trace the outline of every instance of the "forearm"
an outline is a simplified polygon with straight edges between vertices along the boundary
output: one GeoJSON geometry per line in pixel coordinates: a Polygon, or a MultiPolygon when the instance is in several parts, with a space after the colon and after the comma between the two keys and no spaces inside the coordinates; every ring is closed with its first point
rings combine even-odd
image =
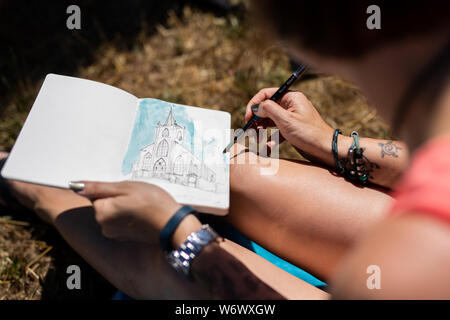
{"type": "MultiPolygon", "coordinates": [[[[324,292],[275,266],[253,252],[227,239],[223,240],[205,247],[192,263],[191,270],[195,282],[208,297],[220,299],[327,299],[329,295],[324,292]]],[[[190,233],[199,229],[202,224],[193,216],[187,216],[175,231],[172,241],[173,247],[179,247],[190,233]]]]}
{"type": "MultiPolygon", "coordinates": [[[[94,209],[90,206],[86,206],[69,210],[57,215],[53,223],[62,236],[79,254],[112,284],[132,297],[142,299],[190,299],[233,298],[237,299],[262,298],[282,299],[286,297],[292,299],[324,299],[329,296],[320,290],[287,273],[271,264],[254,253],[232,242],[227,240],[202,252],[194,261],[192,269],[195,281],[191,281],[175,271],[165,259],[164,254],[160,248],[159,243],[149,244],[130,242],[120,242],[105,238],[94,218],[94,209]],[[258,288],[257,294],[253,291],[258,288]]],[[[176,231],[174,235],[174,245],[178,245],[186,239],[186,235],[198,229],[200,222],[191,215],[176,231]]]]}
{"type": "Polygon", "coordinates": [[[204,248],[200,254],[194,261],[192,265],[191,271],[195,280],[210,294],[212,298],[221,299],[286,299],[284,297],[258,278],[241,262],[232,255],[222,248],[216,243],[212,243],[204,248]]]}
{"type": "MultiPolygon", "coordinates": [[[[364,150],[363,154],[365,161],[365,167],[369,174],[369,181],[380,186],[391,188],[407,167],[409,162],[409,151],[406,145],[400,141],[385,140],[366,138],[359,138],[360,147],[364,150]]],[[[348,159],[348,151],[352,144],[353,138],[348,136],[338,135],[338,149],[339,159],[348,159]]],[[[329,166],[335,167],[335,164],[331,147],[331,140],[324,143],[325,152],[326,156],[322,160],[329,166]]]]}
{"type": "Polygon", "coordinates": [[[422,213],[407,213],[399,216],[386,219],[371,230],[364,239],[359,242],[347,256],[336,273],[331,284],[332,294],[335,299],[450,299],[450,291],[448,286],[450,282],[450,235],[448,223],[422,213]]]}
{"type": "MultiPolygon", "coordinates": [[[[369,181],[373,183],[384,187],[391,188],[402,174],[409,164],[409,151],[407,146],[401,141],[383,140],[367,138],[360,138],[360,145],[364,152],[363,154],[365,158],[366,169],[369,173],[369,181]]],[[[341,157],[346,157],[353,140],[351,137],[341,137],[340,149],[339,153],[341,157]]]]}
{"type": "MultiPolygon", "coordinates": [[[[223,239],[222,243],[213,242],[205,247],[193,261],[191,268],[191,273],[195,281],[211,298],[220,299],[286,299],[258,278],[237,258],[231,254],[228,250],[232,251],[232,247],[223,239]]],[[[195,217],[191,215],[184,219],[175,231],[172,240],[172,246],[178,248],[186,239],[189,234],[198,230],[201,226],[200,221],[195,217]]]]}
{"type": "Polygon", "coordinates": [[[206,294],[171,268],[166,261],[158,243],[150,244],[131,242],[121,242],[105,238],[95,220],[93,208],[87,206],[66,211],[58,215],[54,223],[58,231],[74,250],[78,253],[94,268],[116,287],[132,297],[140,299],[204,299],[209,298],[206,294]]]}

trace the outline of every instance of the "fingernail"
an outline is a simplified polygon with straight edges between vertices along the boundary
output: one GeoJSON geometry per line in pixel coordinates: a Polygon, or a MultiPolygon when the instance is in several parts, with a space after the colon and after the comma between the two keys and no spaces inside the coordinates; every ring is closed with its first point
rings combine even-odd
{"type": "Polygon", "coordinates": [[[75,181],[71,181],[69,184],[69,188],[76,192],[80,192],[81,191],[85,188],[85,184],[82,182],[75,181]]]}
{"type": "Polygon", "coordinates": [[[254,113],[258,112],[259,106],[259,104],[255,104],[251,106],[251,109],[253,113],[254,113]]]}

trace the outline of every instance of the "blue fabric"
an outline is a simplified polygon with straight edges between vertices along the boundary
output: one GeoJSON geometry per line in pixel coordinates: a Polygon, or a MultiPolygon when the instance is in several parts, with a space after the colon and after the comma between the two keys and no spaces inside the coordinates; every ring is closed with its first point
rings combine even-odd
{"type": "Polygon", "coordinates": [[[112,300],[136,300],[132,298],[127,295],[123,292],[121,291],[117,291],[113,296],[111,299],[112,300]]]}
{"type": "Polygon", "coordinates": [[[260,256],[282,269],[291,274],[314,286],[319,287],[324,287],[328,285],[307,272],[284,260],[273,254],[257,244],[252,241],[253,251],[260,256]]]}

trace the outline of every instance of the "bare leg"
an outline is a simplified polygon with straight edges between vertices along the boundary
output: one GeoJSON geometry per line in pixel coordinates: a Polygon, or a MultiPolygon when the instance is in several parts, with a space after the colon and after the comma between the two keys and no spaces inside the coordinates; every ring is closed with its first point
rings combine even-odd
{"type": "MultiPolygon", "coordinates": [[[[10,181],[14,193],[23,203],[36,210],[41,217],[54,225],[69,244],[90,264],[115,286],[131,296],[137,298],[180,299],[188,299],[209,298],[209,293],[204,291],[193,283],[186,280],[172,269],[166,261],[157,243],[151,245],[128,242],[119,242],[108,239],[103,236],[94,218],[94,212],[90,202],[71,191],[57,189],[10,181]]],[[[325,299],[329,296],[324,292],[281,270],[250,251],[230,241],[225,241],[223,248],[240,260],[246,267],[262,280],[285,297],[293,299],[325,299]]]]}
{"type": "Polygon", "coordinates": [[[273,161],[279,161],[276,175],[261,175],[260,169],[265,165],[256,164],[259,158],[253,153],[245,152],[243,146],[236,144],[232,153],[231,176],[231,204],[229,221],[247,236],[267,249],[295,264],[302,267],[327,280],[333,272],[336,265],[358,237],[365,234],[366,230],[383,216],[392,199],[383,192],[372,188],[355,186],[344,179],[336,176],[326,169],[306,163],[285,160],[265,159],[264,162],[270,161],[272,167],[276,167],[273,161]]]}

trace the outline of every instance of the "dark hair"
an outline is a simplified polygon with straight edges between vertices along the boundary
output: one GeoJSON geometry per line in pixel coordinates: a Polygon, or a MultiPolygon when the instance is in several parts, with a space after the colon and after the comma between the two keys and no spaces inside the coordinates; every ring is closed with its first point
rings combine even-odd
{"type": "Polygon", "coordinates": [[[325,56],[348,57],[355,57],[363,55],[370,50],[390,42],[411,36],[428,33],[443,28],[450,29],[450,20],[448,16],[450,11],[450,0],[418,0],[406,1],[402,0],[372,1],[361,0],[347,1],[299,0],[295,1],[281,0],[254,0],[252,4],[258,20],[272,31],[281,39],[325,56]],[[381,13],[381,29],[369,30],[366,25],[367,18],[372,14],[366,12],[369,5],[378,5],[381,13]]]}

